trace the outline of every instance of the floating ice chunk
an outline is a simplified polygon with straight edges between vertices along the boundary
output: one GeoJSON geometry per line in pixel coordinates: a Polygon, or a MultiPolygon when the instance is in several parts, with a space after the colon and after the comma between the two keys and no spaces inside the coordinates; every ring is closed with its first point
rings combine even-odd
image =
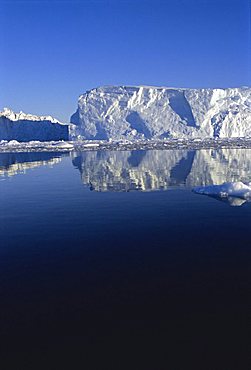
{"type": "Polygon", "coordinates": [[[0,145],[5,145],[9,142],[6,140],[1,140],[0,143],[0,145]]]}
{"type": "Polygon", "coordinates": [[[224,183],[221,185],[213,185],[202,187],[196,187],[192,190],[196,193],[208,195],[217,195],[223,197],[229,197],[229,196],[241,198],[245,199],[250,198],[251,198],[251,188],[250,183],[247,185],[242,182],[236,182],[230,183],[232,182],[228,183],[224,183]]]}
{"type": "Polygon", "coordinates": [[[8,142],[8,145],[11,146],[15,146],[21,144],[19,142],[15,140],[12,140],[8,142]]]}
{"type": "Polygon", "coordinates": [[[207,195],[218,199],[227,201],[230,205],[235,206],[239,206],[247,201],[251,201],[251,183],[245,184],[239,181],[240,182],[233,182],[227,183],[227,182],[220,185],[213,185],[193,188],[193,192],[203,195],[207,195]]]}
{"type": "Polygon", "coordinates": [[[58,148],[69,149],[74,149],[74,147],[71,143],[62,141],[63,142],[56,142],[52,144],[54,145],[58,148]]]}
{"type": "Polygon", "coordinates": [[[99,147],[99,144],[97,143],[87,143],[82,146],[86,147],[99,147]]]}

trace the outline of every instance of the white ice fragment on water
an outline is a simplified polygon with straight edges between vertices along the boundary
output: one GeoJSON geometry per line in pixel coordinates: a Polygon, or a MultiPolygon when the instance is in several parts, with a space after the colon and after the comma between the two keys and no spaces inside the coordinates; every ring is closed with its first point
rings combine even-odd
{"type": "Polygon", "coordinates": [[[238,182],[223,183],[222,185],[213,185],[193,188],[193,192],[200,194],[218,197],[223,198],[239,198],[245,200],[251,199],[251,183],[247,184],[244,184],[244,183],[240,181],[238,182]]]}
{"type": "Polygon", "coordinates": [[[21,144],[19,142],[15,140],[12,140],[8,142],[8,145],[11,146],[15,146],[21,144]]]}
{"type": "Polygon", "coordinates": [[[88,143],[83,145],[85,147],[99,147],[99,144],[97,143],[88,143]]]}
{"type": "Polygon", "coordinates": [[[35,140],[37,141],[32,141],[26,142],[30,145],[35,145],[33,146],[37,145],[41,145],[42,142],[40,141],[35,140]]]}
{"type": "Polygon", "coordinates": [[[71,143],[62,141],[63,142],[54,142],[53,145],[54,145],[58,148],[70,149],[74,149],[74,147],[71,143]]]}

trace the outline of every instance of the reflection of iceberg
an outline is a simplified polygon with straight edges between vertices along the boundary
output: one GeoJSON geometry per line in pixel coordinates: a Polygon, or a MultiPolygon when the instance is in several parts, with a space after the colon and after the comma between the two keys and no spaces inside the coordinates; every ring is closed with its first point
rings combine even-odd
{"type": "Polygon", "coordinates": [[[222,149],[215,149],[197,150],[194,159],[192,169],[185,184],[189,186],[210,185],[219,185],[226,182],[236,182],[240,181],[247,183],[251,181],[251,151],[250,149],[220,148],[222,149]]]}
{"type": "Polygon", "coordinates": [[[5,176],[3,175],[11,176],[15,175],[19,173],[25,173],[26,170],[45,165],[53,165],[61,161],[61,155],[63,155],[59,153],[39,152],[24,152],[22,153],[0,153],[0,176],[5,176]]]}
{"type": "Polygon", "coordinates": [[[162,189],[166,189],[171,186],[187,186],[191,187],[205,185],[221,184],[225,182],[234,182],[238,181],[251,182],[251,150],[247,149],[208,149],[206,150],[179,150],[117,151],[94,151],[78,153],[73,153],[73,163],[80,171],[83,183],[89,186],[92,190],[101,191],[121,191],[138,190],[145,191],[162,189]]]}
{"type": "Polygon", "coordinates": [[[83,183],[89,186],[91,190],[102,191],[126,191],[135,190],[148,191],[158,189],[166,189],[170,186],[180,184],[184,184],[192,166],[194,153],[186,150],[164,151],[159,151],[115,151],[111,152],[105,151],[77,153],[72,163],[80,170],[83,183]]]}
{"type": "Polygon", "coordinates": [[[214,185],[198,187],[194,187],[193,191],[198,194],[205,195],[227,202],[233,206],[239,206],[248,201],[251,201],[251,183],[245,184],[239,181],[239,182],[228,183],[224,183],[221,185],[214,185]]]}

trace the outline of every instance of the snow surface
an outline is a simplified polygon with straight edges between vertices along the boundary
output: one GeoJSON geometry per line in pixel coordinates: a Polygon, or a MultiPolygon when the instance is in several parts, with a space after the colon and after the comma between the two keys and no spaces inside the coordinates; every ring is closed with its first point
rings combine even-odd
{"type": "Polygon", "coordinates": [[[5,108],[0,114],[0,140],[13,141],[13,140],[21,142],[36,141],[69,140],[68,125],[61,123],[57,120],[49,116],[37,116],[29,114],[26,114],[22,112],[18,113],[14,113],[11,109],[5,108]]]}
{"type": "Polygon", "coordinates": [[[193,89],[139,86],[106,86],[90,90],[79,97],[77,111],[71,117],[70,131],[72,138],[104,140],[127,140],[189,138],[224,138],[251,137],[251,88],[247,87],[219,89],[193,89]]]}
{"type": "Polygon", "coordinates": [[[198,194],[211,196],[217,198],[221,200],[227,200],[230,205],[237,206],[241,205],[247,201],[251,201],[251,183],[245,184],[240,181],[236,182],[227,182],[220,185],[213,185],[201,187],[196,187],[192,190],[198,194]]]}

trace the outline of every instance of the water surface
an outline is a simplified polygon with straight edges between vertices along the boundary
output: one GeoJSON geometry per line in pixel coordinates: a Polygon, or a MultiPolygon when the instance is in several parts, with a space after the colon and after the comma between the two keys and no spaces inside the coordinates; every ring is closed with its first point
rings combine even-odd
{"type": "Polygon", "coordinates": [[[158,359],[163,365],[167,359],[173,359],[177,369],[185,368],[180,363],[184,358],[203,363],[205,369],[228,369],[229,352],[236,351],[236,368],[244,368],[248,350],[245,338],[248,329],[250,282],[250,235],[251,203],[245,202],[239,207],[232,207],[225,202],[194,194],[191,190],[193,186],[239,181],[251,182],[251,150],[236,149],[193,151],[184,150],[166,151],[96,151],[66,154],[54,153],[0,153],[0,292],[1,296],[0,329],[3,340],[3,358],[8,364],[26,358],[40,358],[41,367],[45,357],[54,360],[67,353],[73,362],[76,355],[82,354],[85,368],[122,368],[128,361],[127,368],[143,368],[144,361],[153,369],[159,368],[158,359]],[[97,354],[105,358],[111,353],[115,362],[108,367],[94,367],[97,354]],[[134,364],[124,354],[123,349],[135,354],[134,364]]]}

